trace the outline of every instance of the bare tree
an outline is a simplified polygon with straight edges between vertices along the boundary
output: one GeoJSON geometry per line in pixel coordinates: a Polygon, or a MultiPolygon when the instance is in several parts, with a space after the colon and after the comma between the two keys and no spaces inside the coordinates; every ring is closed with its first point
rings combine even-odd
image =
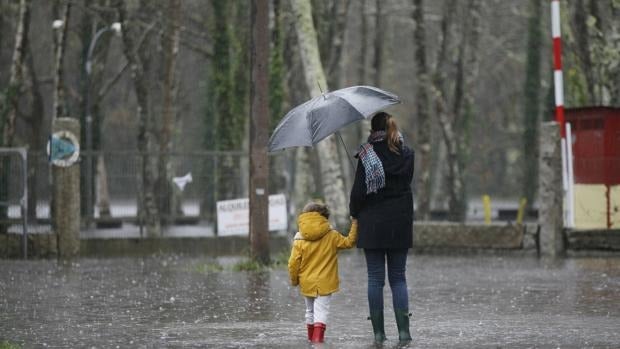
{"type": "Polygon", "coordinates": [[[570,23],[562,30],[566,32],[565,39],[566,46],[564,57],[566,58],[565,65],[571,73],[566,75],[566,97],[565,106],[579,106],[591,104],[606,105],[618,105],[620,101],[619,93],[620,67],[617,63],[620,58],[620,11],[620,4],[616,1],[600,1],[588,0],[587,5],[585,0],[567,2],[566,8],[572,14],[570,23]]]}
{"type": "MultiPolygon", "coordinates": [[[[295,18],[295,27],[305,73],[306,85],[312,97],[321,95],[320,86],[327,89],[326,79],[320,59],[316,33],[312,20],[312,12],[310,0],[293,0],[291,4],[295,18]]],[[[345,226],[347,222],[347,209],[341,164],[338,158],[336,138],[332,135],[317,144],[316,148],[320,159],[319,163],[324,194],[327,204],[331,207],[338,226],[345,226]]]]}
{"type": "Polygon", "coordinates": [[[9,147],[13,144],[13,140],[15,132],[15,124],[18,110],[18,103],[23,83],[23,69],[26,49],[28,45],[28,33],[30,14],[30,0],[20,0],[18,24],[15,35],[15,40],[8,87],[3,91],[2,98],[2,103],[0,111],[0,118],[2,130],[2,146],[9,147]]]}
{"type": "Polygon", "coordinates": [[[176,72],[176,66],[180,40],[181,6],[181,0],[168,0],[168,11],[170,18],[166,26],[166,34],[164,37],[165,62],[164,63],[164,90],[162,120],[159,141],[159,147],[160,157],[159,161],[160,197],[160,209],[164,212],[166,217],[172,220],[178,212],[176,191],[172,183],[172,178],[174,174],[173,162],[171,161],[170,154],[173,148],[172,139],[172,134],[175,124],[177,84],[175,80],[176,72]]]}
{"type": "MultiPolygon", "coordinates": [[[[360,43],[361,43],[357,73],[358,84],[361,85],[367,84],[367,69],[368,61],[367,63],[368,37],[368,22],[366,10],[367,10],[367,0],[362,0],[360,8],[360,15],[361,19],[360,30],[360,43]]],[[[357,124],[358,139],[363,140],[367,137],[370,129],[370,120],[365,119],[357,124]]]]}
{"type": "Polygon", "coordinates": [[[527,207],[532,208],[538,185],[538,155],[539,151],[538,142],[539,139],[538,134],[540,114],[540,108],[541,80],[540,76],[541,56],[541,51],[542,47],[541,42],[541,4],[539,0],[530,0],[530,13],[528,21],[527,55],[526,62],[526,75],[523,92],[525,105],[523,109],[524,113],[523,152],[524,157],[523,172],[523,182],[522,195],[527,201],[527,207]]]}
{"type": "Polygon", "coordinates": [[[148,111],[149,103],[149,87],[143,63],[145,50],[138,51],[136,37],[140,28],[138,24],[128,17],[127,3],[121,0],[117,0],[115,4],[119,12],[119,19],[122,24],[123,29],[122,33],[124,54],[130,65],[132,74],[132,78],[137,101],[138,128],[138,149],[140,153],[140,160],[139,187],[138,191],[140,220],[144,222],[148,236],[161,236],[160,215],[157,200],[156,190],[157,178],[157,159],[154,153],[156,146],[155,136],[153,132],[154,122],[152,114],[148,111]]]}
{"type": "MultiPolygon", "coordinates": [[[[285,36],[284,45],[284,51],[290,53],[283,56],[286,74],[286,83],[289,107],[301,103],[307,99],[308,93],[305,80],[297,78],[304,74],[304,68],[301,61],[300,52],[297,48],[297,36],[295,33],[296,18],[292,14],[289,1],[283,3],[283,23],[285,36]]],[[[309,161],[309,149],[302,147],[295,149],[289,157],[289,173],[290,179],[288,185],[290,189],[288,212],[290,217],[295,217],[298,213],[297,209],[301,208],[312,194],[318,192],[318,180],[313,176],[312,167],[309,161]]]]}
{"type": "MultiPolygon", "coordinates": [[[[16,30],[8,87],[2,91],[0,102],[0,145],[4,147],[9,147],[13,145],[16,119],[18,114],[18,105],[23,83],[23,76],[25,53],[28,43],[28,34],[30,11],[30,2],[26,0],[21,0],[19,8],[19,18],[16,30]]],[[[7,157],[0,162],[0,201],[7,201],[10,172],[7,157]]],[[[4,204],[0,208],[0,219],[5,219],[8,215],[8,209],[4,204]]],[[[7,226],[3,224],[0,227],[0,233],[5,233],[7,226]]]]}
{"type": "MultiPolygon", "coordinates": [[[[26,120],[31,127],[31,135],[30,148],[33,153],[44,147],[44,138],[43,134],[44,104],[43,94],[41,90],[41,86],[35,68],[32,49],[29,42],[26,60],[27,74],[29,77],[30,85],[28,89],[31,93],[32,97],[31,103],[32,107],[30,115],[26,120]]],[[[34,161],[28,161],[28,188],[37,188],[37,184],[40,179],[37,170],[37,163],[34,161]]],[[[28,200],[31,203],[37,203],[39,195],[38,190],[28,190],[28,200]]],[[[34,221],[36,218],[36,212],[37,206],[34,204],[28,205],[28,219],[34,221]]]]}
{"type": "MultiPolygon", "coordinates": [[[[472,89],[477,73],[478,47],[480,28],[480,5],[478,0],[469,0],[467,7],[467,14],[463,31],[463,36],[459,41],[454,82],[454,89],[451,108],[446,91],[445,77],[440,71],[436,71],[436,76],[434,90],[437,111],[444,141],[447,148],[447,161],[448,171],[447,178],[449,216],[451,220],[464,221],[467,206],[464,183],[464,172],[468,147],[468,128],[473,96],[472,89]],[[465,74],[465,66],[469,68],[465,74]],[[455,126],[460,132],[455,132],[455,126]]],[[[456,2],[450,0],[447,5],[444,21],[455,11],[456,2]]],[[[443,42],[449,34],[447,22],[442,22],[442,32],[444,36],[443,42]]],[[[440,54],[447,47],[442,44],[440,54]]]]}
{"type": "Polygon", "coordinates": [[[413,14],[414,26],[415,24],[414,33],[417,87],[416,102],[418,126],[417,130],[416,141],[418,152],[417,156],[419,166],[416,170],[417,174],[416,192],[417,202],[417,207],[416,218],[423,220],[430,220],[430,174],[431,126],[429,111],[429,99],[428,95],[429,75],[426,59],[426,37],[424,13],[424,0],[413,0],[414,9],[413,14]]]}
{"type": "Polygon", "coordinates": [[[52,116],[54,119],[60,117],[65,116],[65,92],[63,78],[63,66],[66,44],[66,40],[71,7],[71,2],[66,2],[63,8],[59,24],[59,28],[57,28],[58,33],[55,37],[55,62],[54,85],[53,110],[53,114],[52,116]]]}

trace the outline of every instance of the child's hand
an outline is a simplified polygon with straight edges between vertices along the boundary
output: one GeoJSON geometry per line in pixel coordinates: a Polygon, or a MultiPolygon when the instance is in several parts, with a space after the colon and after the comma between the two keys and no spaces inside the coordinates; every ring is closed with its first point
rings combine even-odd
{"type": "Polygon", "coordinates": [[[351,219],[351,223],[353,224],[357,224],[358,222],[358,220],[354,217],[351,216],[350,219],[351,219]]]}

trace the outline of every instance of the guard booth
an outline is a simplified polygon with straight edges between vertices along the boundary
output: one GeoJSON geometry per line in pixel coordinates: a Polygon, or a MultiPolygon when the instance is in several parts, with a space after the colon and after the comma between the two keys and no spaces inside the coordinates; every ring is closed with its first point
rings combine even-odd
{"type": "Polygon", "coordinates": [[[572,136],[574,180],[575,229],[620,229],[620,108],[604,107],[583,107],[566,109],[565,113],[566,121],[571,124],[572,136]]]}

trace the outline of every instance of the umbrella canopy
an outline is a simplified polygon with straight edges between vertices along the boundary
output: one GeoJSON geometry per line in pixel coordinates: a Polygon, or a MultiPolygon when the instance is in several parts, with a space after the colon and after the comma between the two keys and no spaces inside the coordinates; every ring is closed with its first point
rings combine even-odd
{"type": "Polygon", "coordinates": [[[287,113],[275,129],[269,141],[268,150],[271,152],[291,147],[304,146],[312,146],[350,123],[366,118],[391,105],[400,103],[398,96],[378,88],[370,86],[354,86],[327,93],[312,99],[296,107],[287,113]]]}

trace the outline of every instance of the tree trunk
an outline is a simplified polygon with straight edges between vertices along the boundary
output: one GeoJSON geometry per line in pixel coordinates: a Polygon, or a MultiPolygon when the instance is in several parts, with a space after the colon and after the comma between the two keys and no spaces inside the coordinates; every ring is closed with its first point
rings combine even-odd
{"type": "Polygon", "coordinates": [[[327,62],[323,62],[327,68],[327,73],[328,79],[327,84],[333,88],[340,88],[342,73],[341,64],[342,66],[342,51],[344,46],[347,23],[348,15],[351,2],[350,0],[345,0],[343,1],[335,1],[332,3],[331,18],[336,20],[330,21],[332,28],[330,38],[330,43],[327,62]]]}
{"type": "MultiPolygon", "coordinates": [[[[280,0],[273,0],[273,23],[271,35],[271,45],[269,65],[269,107],[271,116],[269,126],[269,132],[271,133],[284,115],[283,109],[284,103],[284,84],[285,72],[284,49],[284,33],[282,7],[283,5],[280,0]]],[[[286,169],[288,160],[286,156],[276,156],[270,158],[269,190],[271,194],[280,191],[286,192],[287,184],[290,180],[290,175],[286,169]]]]}
{"type": "Polygon", "coordinates": [[[15,130],[15,124],[17,116],[17,108],[23,82],[23,68],[25,56],[25,51],[28,44],[28,32],[30,16],[30,0],[21,0],[19,8],[19,17],[15,35],[15,40],[8,87],[3,92],[0,119],[2,130],[2,141],[1,143],[3,147],[9,147],[13,145],[13,141],[15,130]]]}
{"type": "Polygon", "coordinates": [[[170,16],[166,30],[167,34],[163,38],[164,42],[163,45],[165,57],[164,68],[162,126],[161,124],[159,149],[160,157],[159,161],[160,195],[160,209],[166,225],[174,221],[174,217],[177,212],[175,191],[173,186],[172,179],[174,175],[174,163],[169,155],[173,151],[172,133],[175,127],[176,102],[177,86],[175,81],[177,56],[179,48],[180,34],[181,8],[182,0],[169,0],[168,8],[168,12],[170,16]]]}
{"type": "MultiPolygon", "coordinates": [[[[310,0],[293,0],[291,4],[295,19],[295,26],[305,74],[305,82],[312,98],[321,95],[320,87],[327,89],[326,81],[319,55],[316,33],[311,16],[312,12],[310,0]]],[[[316,148],[320,159],[319,164],[325,199],[331,209],[338,227],[344,228],[348,221],[346,197],[342,175],[342,169],[338,157],[336,138],[332,135],[317,144],[316,148]]]]}
{"type": "MultiPolygon", "coordinates": [[[[92,148],[92,161],[86,161],[82,163],[82,203],[86,200],[86,196],[90,196],[91,203],[82,206],[82,214],[92,218],[94,214],[94,206],[96,206],[100,217],[110,217],[110,203],[107,183],[101,182],[107,178],[102,139],[103,114],[101,112],[101,102],[106,92],[111,86],[103,87],[103,78],[107,61],[107,54],[111,41],[114,36],[111,32],[101,34],[96,42],[90,57],[90,73],[82,69],[83,90],[82,109],[80,113],[86,119],[83,123],[82,140],[84,145],[89,131],[92,148]],[[90,174],[92,179],[85,178],[90,174]],[[85,168],[90,164],[91,169],[85,168]],[[92,185],[88,189],[86,185],[92,185]],[[90,130],[85,129],[90,126],[90,130]]],[[[97,32],[116,20],[114,11],[105,11],[98,16],[86,15],[82,16],[82,22],[79,34],[83,44],[82,53],[83,51],[81,66],[85,65],[88,59],[89,48],[97,32]]],[[[97,0],[92,4],[96,6],[110,7],[110,0],[97,0]]]]}
{"type": "MultiPolygon", "coordinates": [[[[287,211],[291,228],[296,227],[296,217],[299,213],[298,210],[317,192],[311,170],[307,148],[299,147],[287,153],[287,165],[290,170],[290,174],[289,181],[286,183],[289,190],[287,211]]],[[[290,73],[286,75],[286,86],[290,102],[289,107],[301,103],[307,99],[308,93],[305,81],[296,77],[304,75],[304,70],[299,51],[297,48],[297,36],[294,29],[295,19],[292,15],[283,16],[285,31],[284,52],[288,52],[292,53],[284,56],[284,62],[286,69],[290,73]]],[[[290,8],[290,1],[282,2],[288,12],[292,12],[290,8]]]]}
{"type": "MultiPolygon", "coordinates": [[[[213,3],[214,9],[214,60],[210,72],[210,82],[209,86],[216,120],[215,125],[209,125],[215,128],[216,150],[230,152],[242,149],[247,113],[245,113],[247,103],[246,99],[247,93],[240,95],[244,89],[238,90],[239,87],[245,88],[248,80],[237,74],[237,70],[246,68],[246,53],[237,41],[238,39],[232,30],[231,23],[236,23],[234,3],[217,1],[213,3]]],[[[242,186],[239,155],[225,154],[218,159],[216,190],[217,191],[216,200],[239,198],[242,186]]]]}
{"type": "Polygon", "coordinates": [[[63,76],[63,66],[67,32],[70,15],[71,3],[67,2],[64,6],[62,14],[62,26],[56,30],[58,31],[55,48],[55,63],[54,86],[53,109],[53,114],[52,118],[54,119],[65,116],[65,102],[63,76]]]}
{"type": "Polygon", "coordinates": [[[252,0],[251,9],[251,55],[250,64],[251,68],[250,141],[250,160],[249,199],[251,254],[254,260],[267,265],[270,260],[269,254],[268,185],[269,161],[267,152],[269,117],[269,85],[268,81],[269,67],[269,0],[252,0]]]}
{"type": "Polygon", "coordinates": [[[131,67],[132,77],[137,102],[138,128],[138,150],[140,154],[140,169],[138,194],[139,198],[139,211],[140,221],[146,225],[147,236],[153,237],[161,235],[160,215],[157,203],[156,189],[157,177],[157,159],[155,155],[155,138],[152,132],[153,123],[152,116],[148,109],[149,103],[149,87],[141,57],[137,49],[135,38],[135,32],[137,28],[127,15],[126,3],[121,0],[117,0],[117,7],[119,11],[119,19],[122,24],[123,51],[131,67]]]}
{"type": "MultiPolygon", "coordinates": [[[[448,182],[447,180],[448,193],[449,219],[456,221],[465,221],[467,209],[467,202],[464,184],[465,167],[469,150],[468,137],[468,127],[472,113],[473,102],[473,91],[474,82],[477,76],[478,48],[480,25],[480,4],[478,0],[469,0],[467,8],[467,14],[463,31],[463,36],[459,43],[452,107],[448,107],[444,73],[437,69],[434,90],[437,111],[443,136],[447,148],[448,182]],[[459,133],[454,132],[455,127],[459,129],[459,133]]],[[[453,1],[446,4],[444,21],[442,23],[442,32],[444,36],[444,41],[449,37],[449,28],[447,18],[456,10],[454,1],[453,1]]],[[[438,69],[442,69],[446,46],[442,43],[438,60],[438,69]]]]}
{"type": "MultiPolygon", "coordinates": [[[[609,73],[608,86],[610,98],[609,105],[620,106],[620,64],[616,64],[618,59],[614,59],[611,64],[613,67],[609,73]]],[[[620,41],[617,36],[620,31],[620,24],[618,19],[620,18],[620,4],[616,1],[612,1],[608,8],[612,18],[609,22],[609,31],[612,33],[616,33],[615,39],[612,41],[615,46],[616,57],[618,57],[617,53],[620,52],[620,41]]],[[[590,1],[591,7],[591,12],[595,17],[599,17],[597,1],[592,0],[590,1]]]]}
{"type": "Polygon", "coordinates": [[[448,186],[445,182],[443,174],[448,163],[447,158],[446,142],[444,140],[444,134],[441,120],[446,116],[441,114],[445,112],[449,112],[449,109],[439,104],[447,104],[445,99],[447,87],[445,82],[446,78],[447,60],[448,52],[451,47],[452,41],[451,27],[452,27],[457,4],[456,0],[449,0],[444,3],[442,10],[443,15],[440,24],[441,41],[440,41],[431,82],[430,88],[432,92],[432,103],[436,106],[435,111],[440,122],[439,129],[440,135],[434,138],[430,137],[432,144],[436,138],[436,144],[430,148],[435,152],[430,157],[436,157],[436,161],[431,164],[431,176],[434,180],[431,186],[430,202],[439,202],[444,203],[444,194],[441,189],[448,186]]]}
{"type": "Polygon", "coordinates": [[[416,217],[420,220],[430,220],[430,175],[431,125],[429,113],[429,100],[428,96],[429,76],[428,67],[426,61],[426,42],[424,12],[424,0],[413,0],[414,7],[413,18],[415,24],[414,35],[415,44],[416,76],[417,83],[416,104],[418,116],[417,121],[418,125],[416,139],[418,152],[417,155],[418,161],[416,190],[417,196],[417,208],[416,217]]]}
{"type": "MultiPolygon", "coordinates": [[[[589,40],[589,32],[587,23],[588,11],[586,11],[583,0],[577,0],[575,4],[576,7],[574,12],[575,38],[577,46],[576,54],[582,66],[580,67],[584,74],[586,82],[587,104],[590,105],[596,104],[594,93],[595,89],[595,85],[593,71],[594,67],[590,55],[591,50],[589,40]]],[[[540,14],[536,13],[531,13],[528,25],[529,27],[529,35],[534,35],[532,26],[537,25],[533,22],[538,18],[540,18],[540,14]]],[[[537,2],[531,2],[530,6],[533,11],[540,12],[539,7],[537,2]]],[[[533,37],[527,41],[535,40],[535,39],[533,37]]],[[[537,20],[540,24],[540,19],[537,20]]]]}
{"type": "Polygon", "coordinates": [[[376,0],[375,5],[376,12],[375,15],[375,26],[374,31],[375,35],[374,39],[374,59],[373,63],[374,73],[374,85],[377,87],[381,87],[381,78],[383,67],[383,47],[385,27],[384,25],[382,5],[383,0],[376,0]]]}
{"type": "MultiPolygon", "coordinates": [[[[360,32],[360,51],[358,68],[357,72],[358,78],[358,85],[362,85],[367,84],[366,80],[367,64],[367,59],[368,25],[366,10],[367,4],[367,0],[362,0],[360,6],[361,27],[360,32]]],[[[368,135],[370,128],[370,120],[365,119],[357,124],[359,139],[363,141],[368,135]]]]}
{"type": "Polygon", "coordinates": [[[541,74],[540,70],[541,44],[541,2],[538,0],[530,0],[530,13],[528,21],[528,39],[526,69],[526,78],[524,84],[524,130],[523,137],[524,161],[523,165],[524,175],[522,195],[527,201],[527,207],[531,209],[538,189],[538,133],[540,109],[540,105],[539,96],[541,92],[541,74]]]}
{"type": "Polygon", "coordinates": [[[441,90],[433,86],[434,91],[436,108],[442,133],[447,149],[448,183],[447,182],[449,199],[448,203],[449,215],[450,220],[462,220],[461,212],[457,210],[458,198],[462,186],[460,168],[458,165],[458,145],[452,122],[454,118],[447,104],[446,98],[441,90]]]}
{"type": "Polygon", "coordinates": [[[469,127],[473,96],[474,82],[477,76],[478,47],[480,24],[479,4],[478,0],[469,0],[463,35],[459,44],[453,100],[452,121],[440,116],[440,121],[448,152],[448,164],[449,214],[450,219],[456,221],[465,221],[467,208],[467,200],[464,183],[465,168],[469,151],[469,127]],[[459,130],[458,134],[453,131],[455,127],[459,130]],[[446,122],[452,124],[447,126],[446,122]]]}
{"type": "MultiPolygon", "coordinates": [[[[17,110],[23,82],[23,70],[25,53],[28,43],[28,33],[30,13],[30,1],[26,0],[21,0],[19,10],[19,17],[15,37],[15,41],[9,79],[8,87],[2,91],[0,102],[0,145],[3,147],[12,147],[15,131],[15,124],[18,112],[17,110]]],[[[5,202],[8,200],[8,188],[11,182],[10,177],[9,158],[5,157],[0,163],[0,201],[5,202]]],[[[0,208],[0,219],[5,219],[8,215],[8,207],[3,204],[0,208]]],[[[0,227],[0,233],[6,233],[7,226],[3,224],[0,227]]]]}
{"type": "Polygon", "coordinates": [[[460,190],[458,194],[458,200],[455,205],[459,217],[463,220],[465,220],[468,207],[468,198],[465,184],[466,180],[465,178],[470,151],[471,125],[475,122],[474,118],[477,112],[474,99],[477,90],[476,83],[478,79],[479,45],[481,29],[481,4],[480,0],[469,0],[466,25],[467,41],[467,46],[465,46],[465,64],[466,68],[463,80],[464,85],[463,98],[463,105],[455,115],[458,117],[455,124],[458,129],[462,131],[457,135],[458,145],[458,153],[457,164],[460,168],[459,172],[460,190]]]}
{"type": "Polygon", "coordinates": [[[38,157],[32,156],[44,147],[43,125],[44,113],[44,104],[43,97],[34,66],[33,54],[31,49],[31,45],[28,45],[28,51],[26,60],[31,83],[32,103],[32,113],[30,122],[31,130],[30,151],[28,165],[29,168],[28,173],[28,200],[30,204],[28,206],[28,219],[34,223],[36,220],[36,213],[38,198],[37,184],[39,179],[37,171],[38,167],[38,157]]]}

